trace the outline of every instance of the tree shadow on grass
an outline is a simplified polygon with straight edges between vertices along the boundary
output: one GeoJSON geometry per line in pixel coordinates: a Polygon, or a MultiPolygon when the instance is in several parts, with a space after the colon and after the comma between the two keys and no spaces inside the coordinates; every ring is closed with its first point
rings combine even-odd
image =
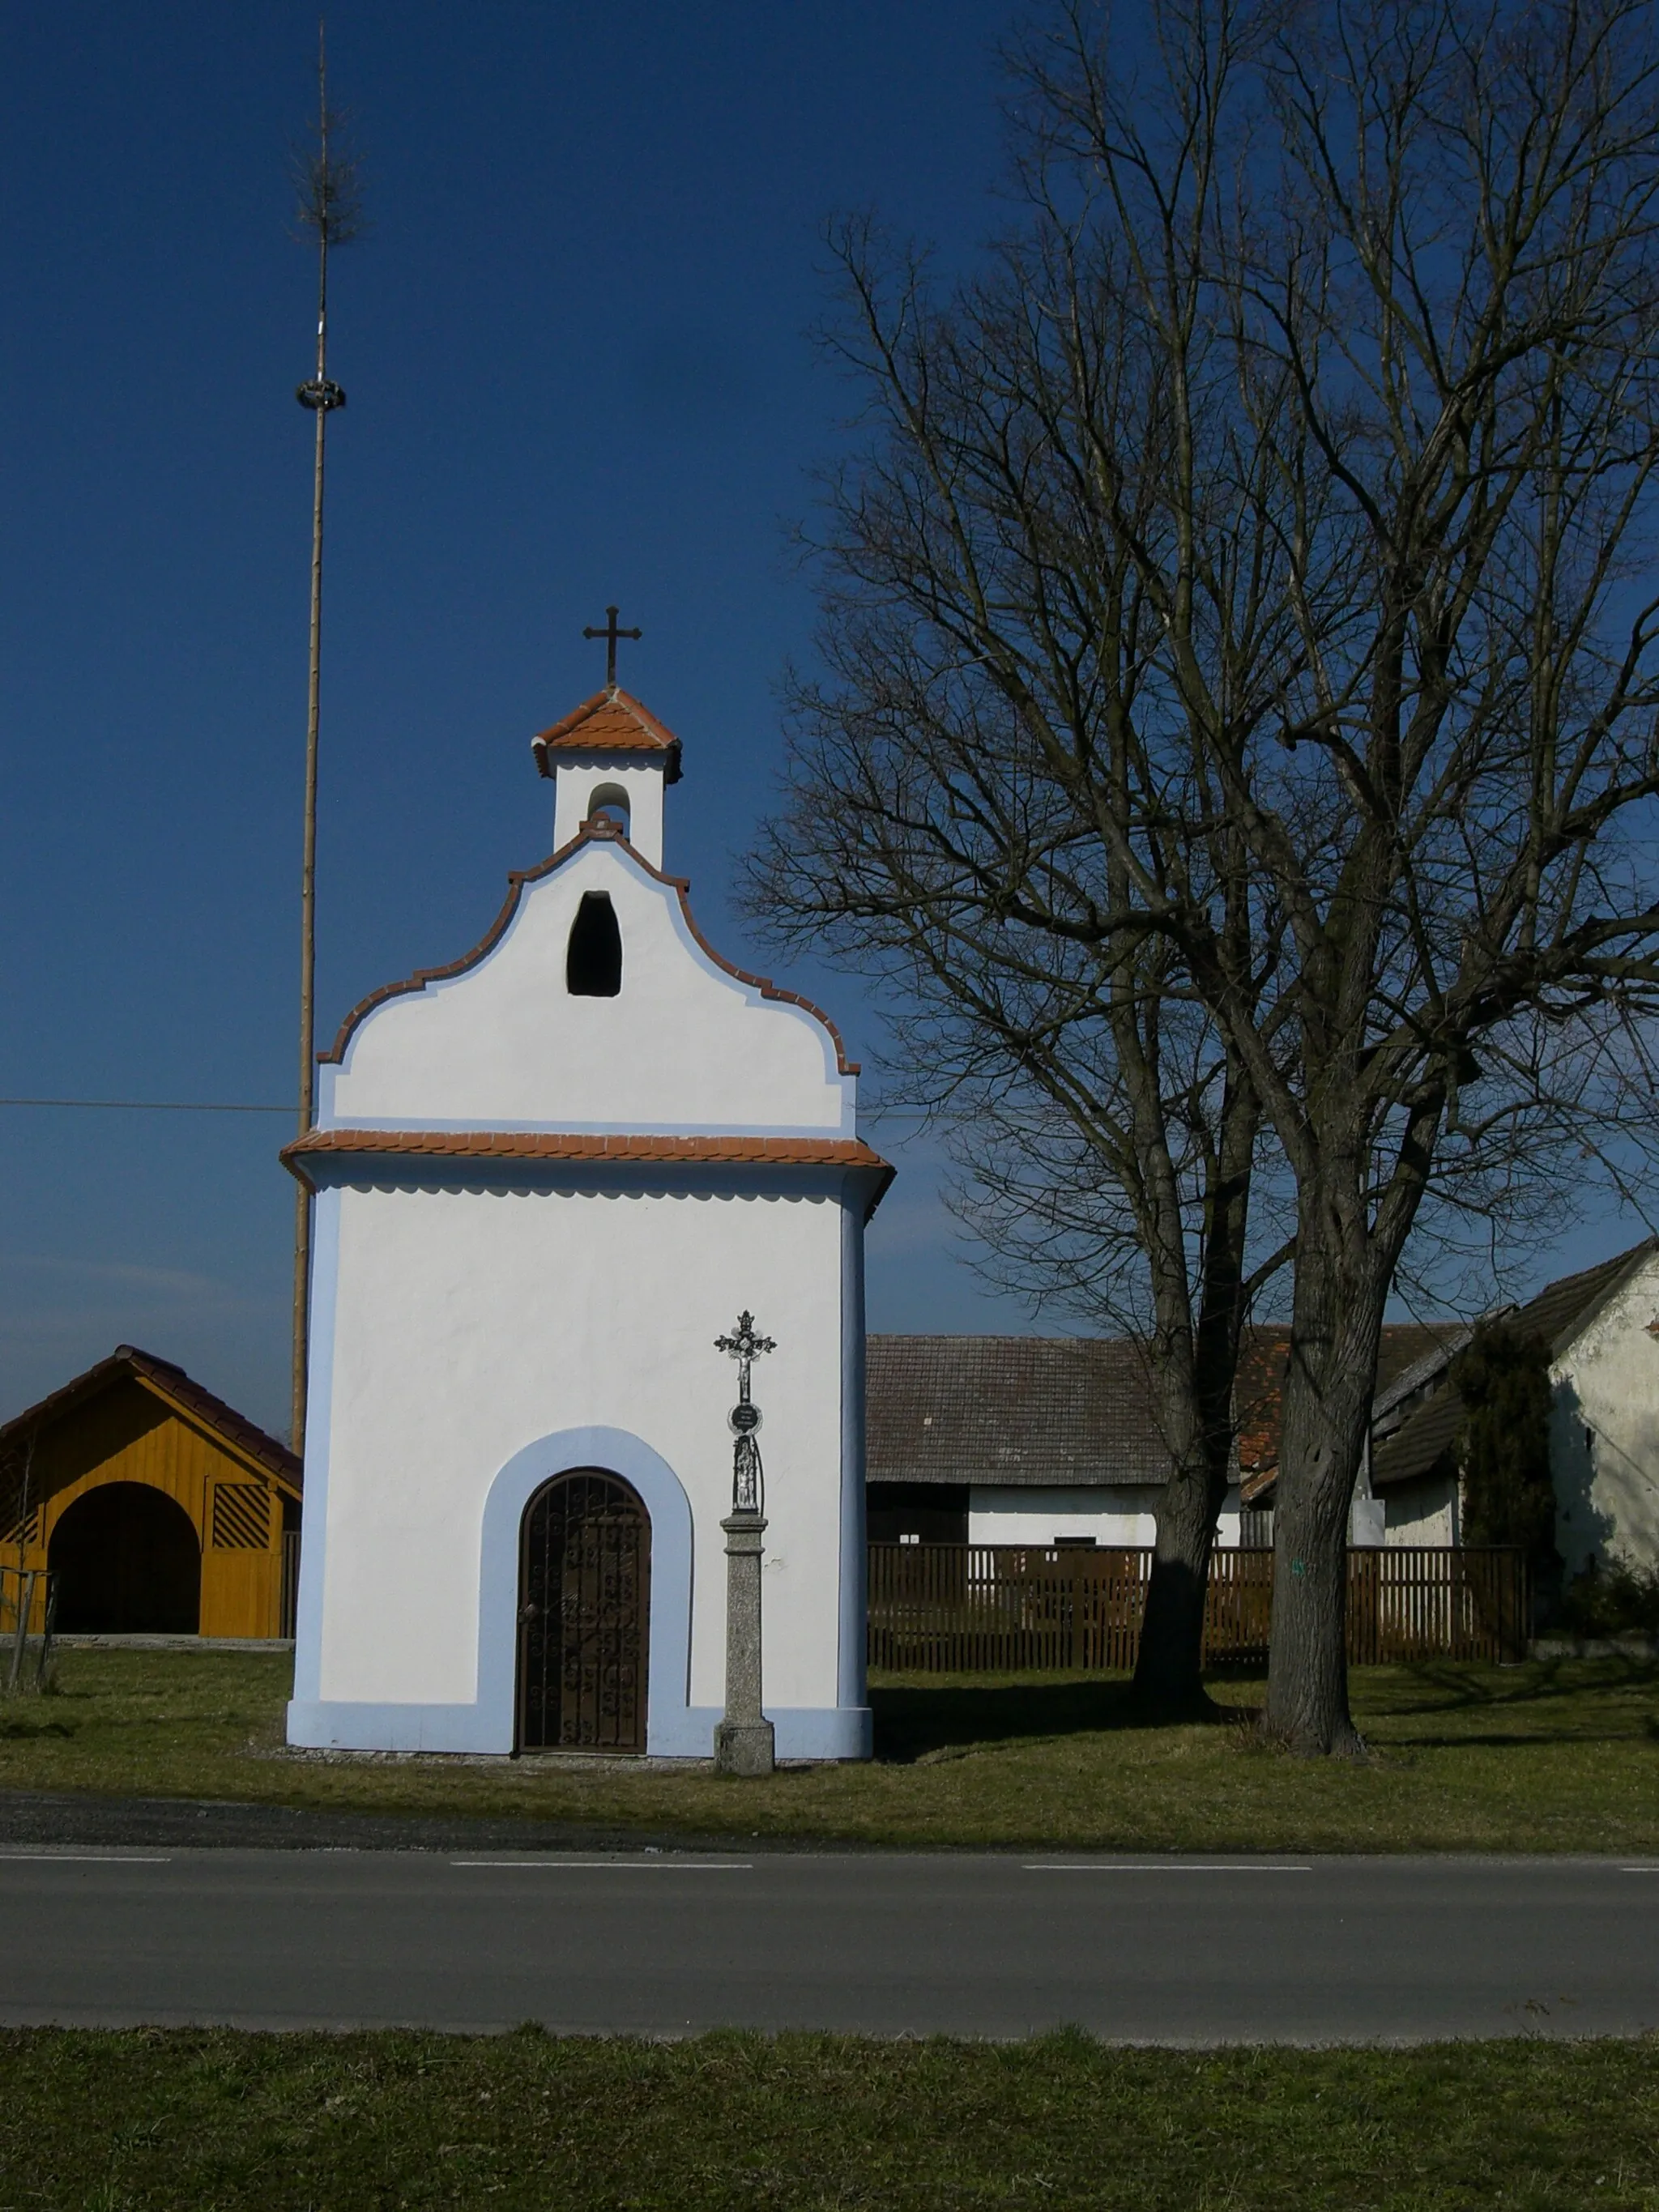
{"type": "Polygon", "coordinates": [[[1046,1682],[931,1685],[924,1682],[872,1686],[869,1693],[874,1717],[875,1757],[885,1763],[912,1763],[929,1753],[959,1747],[1170,1725],[1172,1719],[1218,1722],[1255,1718],[1249,1709],[1218,1710],[1176,1716],[1151,1711],[1135,1698],[1128,1680],[1084,1678],[1046,1682]]]}
{"type": "Polygon", "coordinates": [[[1484,1663],[1477,1667],[1449,1660],[1402,1664],[1387,1671],[1410,1682],[1424,1693],[1417,1698],[1364,1700],[1370,1720],[1401,1718],[1462,1711],[1566,1705],[1576,1699],[1626,1689],[1659,1688],[1659,1667],[1650,1662],[1621,1657],[1592,1662],[1546,1661],[1499,1671],[1484,1663]]]}
{"type": "Polygon", "coordinates": [[[1372,1747],[1383,1754],[1430,1749],[1459,1750],[1479,1749],[1533,1753],[1544,1747],[1565,1747],[1626,1745],[1641,1741],[1638,1731],[1601,1729],[1568,1731],[1540,1729],[1537,1731],[1504,1734],[1474,1732],[1417,1732],[1389,1735],[1374,1739],[1372,1747]]]}

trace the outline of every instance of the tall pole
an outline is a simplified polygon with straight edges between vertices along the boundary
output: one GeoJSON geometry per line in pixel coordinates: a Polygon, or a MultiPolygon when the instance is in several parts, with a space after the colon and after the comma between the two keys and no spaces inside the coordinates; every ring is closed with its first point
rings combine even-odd
{"type": "MultiPolygon", "coordinates": [[[[355,228],[349,171],[331,161],[324,32],[319,23],[318,154],[307,167],[301,216],[318,235],[319,280],[315,375],[296,390],[298,402],[315,414],[315,439],[309,625],[309,657],[302,851],[298,1127],[301,1137],[313,1127],[315,1104],[314,1002],[315,939],[315,864],[319,716],[325,435],[327,414],[345,404],[345,393],[326,374],[328,254],[331,243],[341,242],[355,228]]],[[[312,1207],[311,1194],[301,1182],[296,1191],[293,1314],[291,1435],[294,1451],[303,1454],[306,1427],[312,1207]]]]}

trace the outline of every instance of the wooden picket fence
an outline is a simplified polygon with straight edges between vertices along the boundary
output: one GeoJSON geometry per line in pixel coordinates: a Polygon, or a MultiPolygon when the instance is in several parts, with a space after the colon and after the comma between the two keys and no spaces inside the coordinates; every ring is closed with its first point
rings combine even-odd
{"type": "MultiPolygon", "coordinates": [[[[879,1543],[869,1546],[868,1658],[872,1668],[926,1673],[1042,1670],[1127,1673],[1134,1665],[1152,1559],[1151,1549],[879,1543]]],[[[1352,1664],[1373,1664],[1443,1657],[1504,1662],[1524,1657],[1531,1601],[1525,1558],[1512,1550],[1402,1547],[1349,1551],[1346,1639],[1352,1664]]],[[[1274,1557],[1271,1550],[1227,1548],[1213,1553],[1206,1607],[1205,1656],[1211,1664],[1260,1664],[1267,1660],[1274,1557]]]]}

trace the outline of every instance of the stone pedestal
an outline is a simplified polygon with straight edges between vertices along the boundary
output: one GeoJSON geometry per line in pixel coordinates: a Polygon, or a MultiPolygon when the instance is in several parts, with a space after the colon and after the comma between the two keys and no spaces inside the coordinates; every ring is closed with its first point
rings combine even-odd
{"type": "Polygon", "coordinates": [[[772,1773],[775,1766],[774,1728],[762,1711],[762,1571],[765,1518],[761,1513],[736,1510],[720,1524],[726,1534],[728,1565],[726,1714],[715,1732],[714,1761],[717,1771],[739,1777],[772,1773]]]}

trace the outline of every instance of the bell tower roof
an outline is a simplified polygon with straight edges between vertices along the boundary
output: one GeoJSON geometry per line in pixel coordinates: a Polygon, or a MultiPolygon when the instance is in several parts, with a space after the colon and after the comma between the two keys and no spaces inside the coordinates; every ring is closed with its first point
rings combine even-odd
{"type": "Polygon", "coordinates": [[[642,703],[617,685],[599,692],[549,728],[534,736],[531,743],[541,775],[554,779],[562,756],[611,753],[658,755],[665,784],[678,781],[681,772],[681,742],[642,703]]]}

